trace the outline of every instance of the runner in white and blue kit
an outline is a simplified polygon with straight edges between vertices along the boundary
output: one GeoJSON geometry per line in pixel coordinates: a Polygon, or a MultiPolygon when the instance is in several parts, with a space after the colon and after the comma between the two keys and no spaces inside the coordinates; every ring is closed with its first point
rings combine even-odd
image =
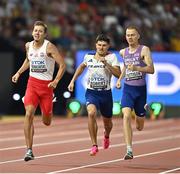
{"type": "Polygon", "coordinates": [[[97,139],[97,135],[98,127],[96,121],[97,110],[99,109],[102,115],[103,119],[104,127],[104,131],[103,148],[106,149],[109,147],[109,136],[113,125],[112,122],[112,114],[113,102],[111,88],[111,79],[112,75],[119,77],[121,72],[120,65],[116,56],[114,53],[108,52],[110,45],[110,39],[106,35],[100,34],[96,39],[96,50],[95,54],[91,53],[85,55],[84,60],[81,64],[77,69],[68,87],[69,91],[73,91],[75,81],[78,77],[84,70],[87,66],[88,70],[87,74],[88,72],[87,88],[85,96],[86,96],[86,103],[88,114],[88,128],[92,143],[92,147],[90,151],[90,155],[95,155],[98,151],[97,139]]]}
{"type": "Polygon", "coordinates": [[[121,87],[121,80],[125,77],[123,92],[122,98],[121,101],[123,117],[123,127],[125,140],[127,147],[127,152],[124,158],[125,160],[129,159],[133,159],[132,142],[132,136],[133,136],[131,124],[132,110],[134,109],[136,116],[135,115],[136,123],[136,128],[140,131],[142,130],[144,126],[145,112],[144,105],[145,107],[147,94],[146,93],[146,81],[145,79],[146,73],[153,74],[154,72],[154,68],[153,61],[152,61],[150,49],[146,46],[142,45],[139,44],[139,40],[140,36],[138,30],[135,26],[129,26],[126,30],[126,39],[128,43],[128,47],[121,50],[120,49],[120,54],[123,58],[124,62],[124,66],[122,72],[117,82],[116,87],[119,88],[121,87]]]}

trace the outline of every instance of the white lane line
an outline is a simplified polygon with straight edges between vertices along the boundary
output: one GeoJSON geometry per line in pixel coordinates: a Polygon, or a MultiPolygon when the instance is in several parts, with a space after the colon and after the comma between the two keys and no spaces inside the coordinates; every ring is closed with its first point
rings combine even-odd
{"type": "MultiPolygon", "coordinates": [[[[50,133],[37,135],[36,134],[34,138],[36,139],[48,137],[64,136],[65,134],[65,136],[72,135],[83,134],[88,133],[88,130],[86,129],[82,130],[77,130],[64,132],[56,133],[50,133]]],[[[19,137],[14,137],[2,138],[1,137],[0,142],[11,141],[23,140],[25,139],[24,136],[17,136],[19,137]]]]}
{"type": "MultiPolygon", "coordinates": [[[[64,132],[56,133],[53,132],[51,133],[36,135],[35,134],[34,139],[36,139],[48,137],[64,136],[72,135],[83,134],[87,134],[88,132],[87,128],[85,129],[77,130],[64,132]]],[[[17,136],[19,137],[14,137],[2,138],[1,137],[0,142],[4,142],[2,143],[9,141],[13,141],[24,140],[24,136],[17,136]]],[[[165,130],[167,131],[180,130],[180,127],[178,126],[174,127],[171,127],[165,130]]],[[[164,128],[159,128],[161,129],[156,129],[157,131],[161,131],[163,129],[164,131],[164,128]]]]}
{"type": "Polygon", "coordinates": [[[180,166],[179,168],[177,168],[169,170],[159,173],[160,174],[165,174],[176,171],[180,170],[180,166]]]}
{"type": "MultiPolygon", "coordinates": [[[[86,141],[90,140],[89,136],[87,139],[87,137],[85,138],[80,138],[68,140],[60,141],[56,141],[45,143],[34,144],[33,146],[35,147],[44,146],[50,145],[63,144],[68,143],[79,142],[86,141]]],[[[26,146],[24,145],[22,146],[16,146],[4,148],[0,148],[0,151],[13,150],[24,148],[26,148],[26,146]]],[[[159,132],[164,132],[164,128],[160,128],[160,129],[151,130],[147,130],[143,131],[143,135],[155,133],[158,131],[159,132]]],[[[112,134],[111,137],[114,138],[123,136],[123,134],[121,133],[117,133],[119,134],[112,134]]],[[[178,127],[167,128],[166,131],[170,131],[179,129],[179,125],[178,127]]],[[[136,131],[135,130],[134,135],[140,136],[142,135],[138,132],[140,131],[136,131]]],[[[103,137],[101,136],[96,137],[99,139],[103,137]]],[[[83,132],[85,132],[84,130],[83,132]]]]}
{"type": "MultiPolygon", "coordinates": [[[[176,135],[172,136],[173,135],[164,137],[150,139],[144,140],[134,141],[133,144],[142,144],[152,142],[159,141],[170,140],[180,138],[180,135],[176,135]]],[[[34,157],[37,159],[49,157],[59,156],[72,154],[77,153],[79,153],[89,151],[89,147],[88,149],[84,149],[80,150],[70,151],[61,153],[51,154],[42,156],[34,157]]],[[[0,164],[4,164],[16,162],[23,161],[23,159],[18,159],[14,160],[4,161],[0,162],[0,164]]],[[[117,144],[109,146],[111,147],[111,148],[123,146],[126,144],[122,143],[121,144],[117,144]]],[[[101,149],[102,149],[102,147],[98,148],[101,149]]]]}
{"type": "MultiPolygon", "coordinates": [[[[78,167],[70,168],[62,170],[54,171],[47,174],[50,174],[59,173],[66,172],[79,169],[83,169],[84,168],[96,166],[106,164],[117,162],[124,160],[122,157],[121,159],[117,159],[108,161],[101,162],[99,163],[95,163],[91,164],[78,167]]],[[[135,156],[134,158],[138,158],[147,156],[154,155],[162,153],[165,153],[173,151],[180,150],[180,147],[176,148],[173,148],[160,151],[150,152],[152,153],[147,153],[135,156]]]]}
{"type": "MultiPolygon", "coordinates": [[[[171,123],[175,122],[174,121],[173,119],[165,119],[167,120],[163,120],[149,121],[145,122],[145,126],[148,127],[160,125],[165,125],[171,123]]],[[[21,129],[20,127],[20,130],[1,130],[0,135],[12,134],[17,133],[22,133],[23,131],[23,124],[21,129]]],[[[82,127],[86,126],[87,128],[87,120],[84,120],[83,123],[78,123],[78,119],[76,123],[76,121],[74,122],[69,122],[71,123],[72,123],[70,127],[73,128],[77,128],[77,126],[79,130],[80,126],[82,127]]],[[[61,126],[67,128],[69,125],[69,123],[67,123],[68,125],[67,125],[63,123],[60,120],[59,124],[56,123],[52,124],[50,129],[52,130],[53,129],[57,129],[57,127],[61,126]]],[[[45,127],[41,127],[37,129],[39,130],[37,131],[41,131],[42,133],[47,130],[47,129],[43,128],[45,127]]],[[[98,119],[98,124],[102,124],[100,119],[99,121],[98,119]]],[[[35,127],[39,127],[36,124],[38,123],[35,123],[35,127]]],[[[44,124],[40,123],[41,126],[44,126],[42,125],[44,124]]],[[[122,121],[122,119],[118,120],[121,121],[122,121]]],[[[116,119],[113,120],[116,121],[116,119]]],[[[120,121],[119,123],[121,123],[120,121]]]]}

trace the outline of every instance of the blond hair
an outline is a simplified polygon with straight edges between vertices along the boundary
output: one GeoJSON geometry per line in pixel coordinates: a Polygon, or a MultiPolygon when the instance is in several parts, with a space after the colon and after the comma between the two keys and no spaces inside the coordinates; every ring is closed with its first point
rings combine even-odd
{"type": "Polygon", "coordinates": [[[34,27],[37,26],[43,26],[44,28],[44,32],[47,33],[47,25],[42,21],[37,21],[34,23],[34,27]]]}

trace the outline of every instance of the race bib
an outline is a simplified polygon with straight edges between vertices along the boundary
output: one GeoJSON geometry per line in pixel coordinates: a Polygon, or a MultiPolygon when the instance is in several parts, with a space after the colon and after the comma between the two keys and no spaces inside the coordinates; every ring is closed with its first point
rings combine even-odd
{"type": "Polygon", "coordinates": [[[126,70],[126,81],[127,81],[135,80],[142,79],[142,72],[136,71],[126,70]]]}
{"type": "Polygon", "coordinates": [[[47,72],[47,69],[44,61],[32,61],[31,66],[31,72],[37,72],[38,73],[47,72]]]}

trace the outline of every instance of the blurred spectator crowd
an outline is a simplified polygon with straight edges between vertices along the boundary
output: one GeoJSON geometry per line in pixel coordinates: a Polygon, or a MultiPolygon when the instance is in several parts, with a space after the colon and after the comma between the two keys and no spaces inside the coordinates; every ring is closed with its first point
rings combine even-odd
{"type": "Polygon", "coordinates": [[[34,21],[39,20],[43,20],[48,26],[48,38],[54,43],[67,55],[71,56],[76,50],[83,49],[94,49],[94,42],[97,34],[104,33],[108,34],[111,38],[112,42],[112,49],[118,50],[126,46],[126,42],[124,36],[126,27],[131,24],[138,26],[140,29],[142,43],[147,45],[154,51],[180,51],[180,5],[178,0],[0,0],[0,40],[5,44],[7,43],[15,48],[24,50],[24,44],[32,39],[31,34],[34,21]]]}

